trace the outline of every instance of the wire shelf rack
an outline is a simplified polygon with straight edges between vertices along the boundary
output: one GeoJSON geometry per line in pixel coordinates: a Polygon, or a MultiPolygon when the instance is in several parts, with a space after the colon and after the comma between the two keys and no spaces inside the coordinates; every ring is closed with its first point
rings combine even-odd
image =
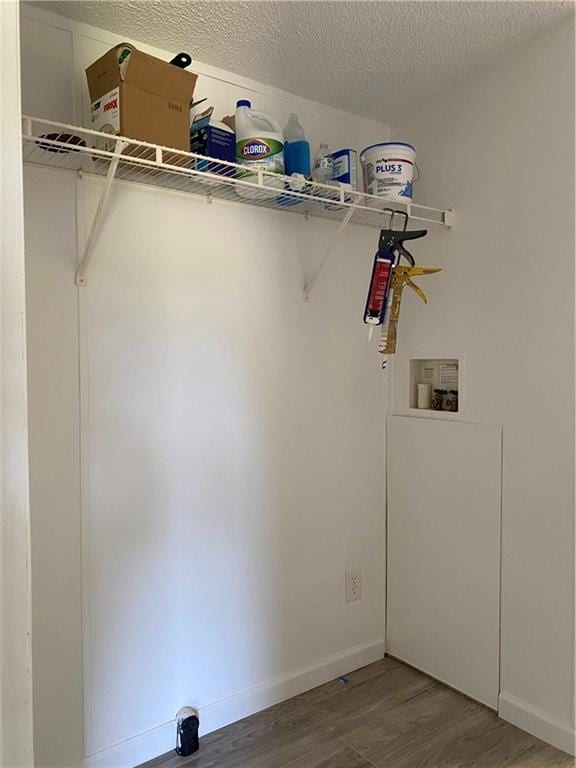
{"type": "Polygon", "coordinates": [[[260,169],[256,172],[247,172],[244,166],[191,153],[33,117],[23,117],[23,157],[25,163],[108,177],[114,163],[113,178],[203,196],[210,200],[227,200],[283,212],[323,218],[379,228],[390,226],[391,210],[403,211],[412,220],[429,225],[433,224],[451,226],[453,212],[412,203],[389,203],[375,196],[359,192],[344,184],[321,184],[271,173],[260,169]]]}

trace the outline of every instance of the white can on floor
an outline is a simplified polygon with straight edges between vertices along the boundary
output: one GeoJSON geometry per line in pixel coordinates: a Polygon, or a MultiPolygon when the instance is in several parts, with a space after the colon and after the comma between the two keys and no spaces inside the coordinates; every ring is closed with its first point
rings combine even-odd
{"type": "Polygon", "coordinates": [[[364,188],[367,193],[372,194],[393,202],[411,202],[414,177],[416,151],[412,145],[404,142],[384,142],[370,146],[361,151],[360,160],[363,168],[364,188]]]}

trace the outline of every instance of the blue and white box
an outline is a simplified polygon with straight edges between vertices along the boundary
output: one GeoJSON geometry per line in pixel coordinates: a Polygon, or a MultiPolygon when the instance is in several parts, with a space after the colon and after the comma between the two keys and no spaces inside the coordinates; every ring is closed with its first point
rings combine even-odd
{"type": "Polygon", "coordinates": [[[357,156],[357,152],[351,149],[342,149],[335,152],[331,153],[334,167],[334,173],[333,180],[342,183],[350,184],[354,190],[358,190],[357,156]]]}
{"type": "MultiPolygon", "coordinates": [[[[235,163],[235,135],[233,130],[227,125],[212,120],[213,107],[210,107],[202,113],[192,117],[190,131],[190,151],[208,157],[235,163]]],[[[228,167],[208,161],[198,160],[196,164],[197,170],[207,170],[228,175],[233,175],[233,170],[228,167]]]]}

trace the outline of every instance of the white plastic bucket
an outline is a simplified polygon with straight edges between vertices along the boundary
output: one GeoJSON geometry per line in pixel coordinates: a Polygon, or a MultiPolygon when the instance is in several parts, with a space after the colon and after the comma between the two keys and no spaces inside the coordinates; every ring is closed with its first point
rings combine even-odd
{"type": "Polygon", "coordinates": [[[366,192],[390,201],[405,202],[411,202],[412,198],[416,152],[413,146],[404,142],[384,142],[366,147],[359,156],[363,167],[364,187],[366,192]]]}

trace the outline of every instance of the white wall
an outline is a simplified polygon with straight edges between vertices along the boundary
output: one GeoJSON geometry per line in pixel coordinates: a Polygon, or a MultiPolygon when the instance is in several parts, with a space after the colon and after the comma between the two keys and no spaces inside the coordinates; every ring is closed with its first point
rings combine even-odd
{"type": "Polygon", "coordinates": [[[487,71],[394,126],[395,136],[415,143],[423,178],[419,187],[419,198],[457,207],[457,225],[452,233],[437,233],[413,247],[423,264],[443,267],[441,275],[419,281],[430,296],[424,323],[422,304],[412,295],[403,303],[398,354],[394,362],[394,413],[406,413],[408,364],[411,357],[464,357],[464,420],[503,424],[503,527],[502,564],[501,714],[566,749],[573,746],[574,562],[574,40],[572,23],[565,24],[517,48],[487,71]]]}
{"type": "MultiPolygon", "coordinates": [[[[330,223],[199,200],[181,195],[118,184],[93,258],[87,288],[80,290],[80,329],[74,284],[75,239],[74,204],[78,190],[82,230],[93,212],[102,181],[29,168],[26,188],[28,249],[32,491],[34,582],[36,733],[39,765],[67,765],[82,755],[82,697],[84,701],[85,752],[100,765],[134,764],[173,747],[175,711],[184,704],[199,706],[206,731],[383,655],[383,439],[384,381],[375,346],[368,345],[361,316],[377,232],[350,227],[307,304],[302,301],[302,270],[311,271],[334,227],[330,223]],[[363,600],[344,604],[344,570],[357,564],[363,568],[363,600]],[[78,421],[82,421],[82,505],[79,501],[78,421]],[[82,563],[78,557],[78,539],[83,534],[82,563]],[[78,371],[83,390],[79,406],[78,371]]],[[[23,19],[24,111],[66,121],[82,113],[83,66],[118,40],[111,35],[28,9],[23,19]]],[[[386,127],[294,98],[314,144],[324,137],[335,146],[362,146],[388,135],[386,127]]],[[[236,96],[252,92],[254,103],[284,119],[292,109],[291,96],[200,66],[205,72],[197,91],[213,95],[221,111],[232,111],[236,96]]]]}
{"type": "Polygon", "coordinates": [[[31,527],[33,568],[34,725],[38,765],[70,765],[81,755],[83,722],[80,551],[80,512],[78,360],[78,295],[70,275],[75,267],[76,245],[74,221],[75,199],[74,177],[67,174],[25,167],[26,275],[28,310],[28,353],[30,436],[31,527]]]}
{"type": "Polygon", "coordinates": [[[24,240],[20,111],[19,6],[17,2],[5,2],[0,5],[0,456],[0,765],[24,768],[33,764],[31,644],[30,520],[28,458],[28,419],[26,389],[26,334],[24,272],[24,240]]]}

